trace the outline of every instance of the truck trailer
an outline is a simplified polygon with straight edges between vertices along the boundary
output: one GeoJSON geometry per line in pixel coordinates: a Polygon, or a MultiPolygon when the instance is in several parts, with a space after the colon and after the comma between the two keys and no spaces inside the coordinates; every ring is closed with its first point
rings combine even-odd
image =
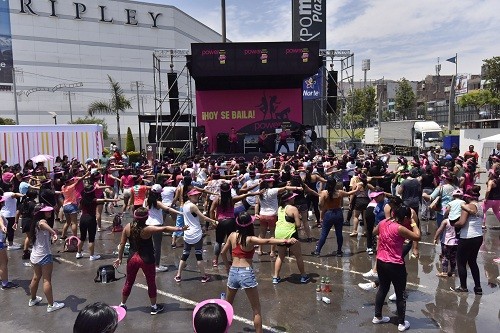
{"type": "MultiPolygon", "coordinates": [[[[70,158],[75,158],[83,162],[88,158],[99,158],[103,150],[103,129],[101,125],[67,124],[69,125],[0,125],[0,160],[4,160],[11,165],[18,163],[22,165],[29,159],[37,155],[42,154],[50,155],[54,157],[66,155],[70,158]]],[[[51,167],[51,161],[47,165],[51,167]]]]}

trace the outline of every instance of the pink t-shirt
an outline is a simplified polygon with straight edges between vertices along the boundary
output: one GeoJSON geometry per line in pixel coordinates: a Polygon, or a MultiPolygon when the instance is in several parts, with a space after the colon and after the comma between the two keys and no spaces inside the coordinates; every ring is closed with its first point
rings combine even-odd
{"type": "Polygon", "coordinates": [[[405,238],[398,234],[398,229],[400,225],[396,222],[390,219],[383,219],[379,224],[379,238],[377,254],[377,259],[389,263],[400,264],[404,264],[403,256],[402,255],[403,249],[403,245],[405,238]]]}
{"type": "Polygon", "coordinates": [[[133,187],[135,183],[134,177],[133,175],[129,175],[127,176],[122,176],[121,180],[124,188],[129,188],[133,187]]]}

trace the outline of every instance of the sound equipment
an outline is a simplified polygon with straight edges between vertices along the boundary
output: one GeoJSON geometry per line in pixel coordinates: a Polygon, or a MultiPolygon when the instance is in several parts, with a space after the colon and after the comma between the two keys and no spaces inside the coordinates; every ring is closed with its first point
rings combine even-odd
{"type": "Polygon", "coordinates": [[[337,92],[338,76],[338,72],[336,71],[329,71],[328,73],[327,88],[327,107],[326,109],[327,113],[331,114],[332,113],[336,113],[337,105],[337,92]]]}
{"type": "Polygon", "coordinates": [[[217,153],[225,153],[225,154],[229,153],[230,148],[229,139],[229,134],[227,133],[221,133],[217,134],[217,153]]]}
{"type": "Polygon", "coordinates": [[[169,98],[170,114],[172,115],[176,114],[179,110],[179,96],[177,78],[177,73],[173,72],[169,72],[168,74],[167,72],[167,78],[169,90],[169,98]]]}

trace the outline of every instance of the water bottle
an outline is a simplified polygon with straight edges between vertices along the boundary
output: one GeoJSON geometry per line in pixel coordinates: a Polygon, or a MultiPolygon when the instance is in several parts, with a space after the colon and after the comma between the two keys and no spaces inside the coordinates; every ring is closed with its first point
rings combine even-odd
{"type": "Polygon", "coordinates": [[[220,294],[220,299],[222,300],[226,300],[226,292],[225,294],[224,292],[220,294]]]}
{"type": "Polygon", "coordinates": [[[326,284],[325,280],[325,277],[321,277],[320,284],[321,291],[325,291],[325,282],[326,284]]]}
{"type": "Polygon", "coordinates": [[[101,283],[107,283],[107,277],[106,270],[104,267],[101,271],[101,283]]]}
{"type": "Polygon", "coordinates": [[[328,277],[326,277],[325,282],[325,291],[327,292],[331,292],[331,285],[330,278],[328,277]]]}
{"type": "Polygon", "coordinates": [[[316,288],[316,299],[317,301],[321,301],[322,297],[321,290],[321,286],[318,284],[316,288]]]}

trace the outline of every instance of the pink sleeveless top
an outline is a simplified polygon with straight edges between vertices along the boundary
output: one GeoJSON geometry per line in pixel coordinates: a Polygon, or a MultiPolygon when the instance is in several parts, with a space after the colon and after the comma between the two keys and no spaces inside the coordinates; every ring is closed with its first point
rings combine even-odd
{"type": "Polygon", "coordinates": [[[405,239],[398,234],[398,230],[399,224],[389,219],[383,219],[379,224],[379,240],[377,254],[377,259],[387,263],[404,264],[403,255],[402,257],[403,248],[403,244],[405,239]]]}

